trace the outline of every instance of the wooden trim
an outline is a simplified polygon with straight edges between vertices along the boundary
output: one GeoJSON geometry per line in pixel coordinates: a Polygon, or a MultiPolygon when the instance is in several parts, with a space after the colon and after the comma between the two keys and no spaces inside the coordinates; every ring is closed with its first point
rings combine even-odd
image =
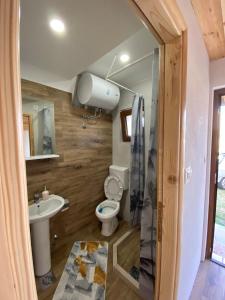
{"type": "MultiPolygon", "coordinates": [[[[162,230],[162,240],[157,243],[157,261],[159,261],[156,280],[156,293],[155,299],[166,300],[176,299],[179,272],[180,238],[180,227],[181,207],[183,199],[183,151],[184,147],[183,136],[183,125],[185,107],[184,98],[185,90],[186,50],[187,46],[184,42],[184,32],[186,27],[175,0],[135,0],[132,4],[142,21],[147,22],[150,28],[154,28],[153,32],[164,45],[161,49],[161,60],[160,91],[159,100],[161,113],[159,117],[160,131],[162,135],[159,140],[158,176],[159,180],[158,201],[162,202],[163,211],[162,230]]],[[[24,158],[22,146],[22,117],[20,83],[18,64],[19,0],[1,0],[0,5],[0,72],[2,80],[0,82],[0,161],[1,174],[0,181],[0,203],[1,207],[0,230],[1,243],[0,254],[5,259],[1,263],[2,276],[0,298],[15,300],[37,300],[33,270],[27,208],[27,197],[24,158]]]]}
{"type": "Polygon", "coordinates": [[[34,141],[33,128],[32,115],[23,113],[23,130],[28,129],[29,133],[30,150],[30,156],[34,156],[34,141]],[[28,123],[26,125],[26,120],[24,119],[28,119],[28,123]]]}
{"type": "Polygon", "coordinates": [[[182,32],[186,30],[186,25],[183,17],[177,5],[176,1],[166,0],[134,0],[138,6],[142,11],[154,29],[156,33],[165,44],[171,42],[178,37],[182,35],[182,32]]]}
{"type": "Polygon", "coordinates": [[[181,135],[182,122],[183,118],[182,113],[182,100],[183,102],[182,93],[182,37],[178,37],[173,43],[166,44],[165,49],[166,54],[165,61],[165,87],[164,106],[163,159],[163,172],[162,176],[163,184],[163,228],[161,256],[161,269],[160,286],[159,299],[176,299],[175,297],[177,290],[177,281],[179,266],[180,238],[180,226],[179,219],[180,213],[179,208],[179,204],[182,200],[180,193],[180,186],[182,179],[183,161],[181,155],[181,150],[182,146],[181,135]],[[168,278],[168,273],[171,276],[168,278]]]}
{"type": "Polygon", "coordinates": [[[162,241],[163,229],[162,225],[163,219],[163,210],[164,206],[163,201],[163,179],[161,175],[163,174],[163,160],[164,138],[164,101],[165,79],[165,45],[160,46],[160,74],[159,91],[159,95],[158,118],[158,146],[157,169],[158,173],[157,184],[157,197],[158,201],[157,206],[162,209],[157,211],[157,243],[156,264],[157,268],[156,269],[155,295],[155,299],[159,299],[160,286],[161,280],[160,281],[162,266],[161,268],[162,245],[162,241]],[[158,231],[160,227],[161,231],[158,231]]]}
{"type": "Polygon", "coordinates": [[[158,125],[159,130],[158,151],[158,173],[157,182],[158,188],[157,197],[158,205],[161,207],[160,214],[158,209],[158,226],[163,229],[161,232],[157,231],[158,238],[157,247],[157,263],[156,280],[155,299],[165,300],[176,299],[178,290],[179,272],[180,268],[181,230],[181,224],[184,183],[184,176],[183,171],[184,167],[184,116],[185,108],[187,61],[187,34],[185,22],[179,10],[175,1],[165,0],[136,0],[135,2],[139,7],[138,16],[141,18],[140,9],[156,32],[155,36],[159,35],[164,44],[161,46],[160,67],[159,111],[158,125]]]}
{"type": "Polygon", "coordinates": [[[214,91],[213,110],[212,136],[211,157],[210,183],[209,203],[208,218],[208,230],[207,234],[206,253],[206,258],[211,259],[212,252],[213,248],[214,233],[215,221],[216,208],[217,192],[217,175],[218,162],[217,164],[218,156],[219,142],[220,120],[220,114],[221,98],[225,93],[225,88],[218,90],[214,91]]]}
{"type": "Polygon", "coordinates": [[[156,39],[160,45],[164,45],[164,41],[163,40],[157,32],[149,20],[146,16],[144,12],[141,8],[141,6],[139,6],[135,0],[128,0],[128,2],[135,15],[137,16],[137,18],[141,20],[141,21],[144,25],[153,35],[156,39]]]}
{"type": "Polygon", "coordinates": [[[128,135],[127,120],[127,116],[131,116],[132,114],[132,109],[124,109],[126,110],[121,110],[120,112],[121,126],[123,142],[129,142],[131,141],[131,137],[128,135]]]}
{"type": "Polygon", "coordinates": [[[181,243],[182,235],[181,237],[182,215],[183,210],[184,188],[184,177],[185,145],[185,126],[186,118],[185,120],[186,102],[186,94],[187,72],[187,55],[188,37],[188,33],[186,29],[182,33],[182,41],[181,39],[182,47],[182,62],[180,79],[181,83],[180,108],[180,134],[179,151],[180,149],[179,156],[180,161],[179,174],[179,183],[178,196],[177,200],[178,204],[177,233],[178,238],[177,243],[176,254],[177,256],[175,273],[174,294],[175,299],[179,298],[178,297],[178,293],[180,270],[181,243]]]}
{"type": "Polygon", "coordinates": [[[0,299],[21,300],[35,300],[37,299],[32,260],[30,235],[28,218],[27,199],[27,192],[25,166],[23,147],[23,132],[22,109],[19,62],[19,0],[0,0],[0,79],[0,172],[0,258],[1,280],[0,299]]]}
{"type": "MultiPolygon", "coordinates": [[[[224,0],[220,0],[221,7],[222,11],[222,22],[223,26],[224,38],[225,36],[225,1],[224,0]]],[[[222,57],[224,57],[224,51],[222,54],[222,57]]]]}
{"type": "Polygon", "coordinates": [[[136,229],[135,227],[127,232],[116,241],[113,245],[113,267],[117,272],[120,277],[139,295],[140,295],[139,290],[139,282],[137,281],[126,271],[118,264],[118,249],[119,245],[131,235],[136,229]]]}

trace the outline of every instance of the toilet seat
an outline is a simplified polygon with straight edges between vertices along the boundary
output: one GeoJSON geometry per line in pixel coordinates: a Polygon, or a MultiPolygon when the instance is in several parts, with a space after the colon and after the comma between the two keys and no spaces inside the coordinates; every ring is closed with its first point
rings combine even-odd
{"type": "Polygon", "coordinates": [[[115,176],[108,176],[105,181],[104,184],[104,189],[107,199],[99,204],[96,208],[95,214],[102,223],[102,229],[101,231],[102,235],[106,236],[110,236],[116,229],[118,225],[118,221],[117,217],[116,217],[119,212],[120,208],[120,201],[122,197],[123,191],[123,186],[119,178],[115,176]]]}
{"type": "Polygon", "coordinates": [[[96,215],[101,218],[104,219],[109,219],[117,215],[119,211],[120,205],[120,201],[122,197],[123,191],[123,186],[119,178],[115,176],[108,176],[105,180],[104,185],[104,189],[107,199],[99,204],[96,208],[96,215]]]}
{"type": "Polygon", "coordinates": [[[123,193],[123,185],[119,178],[111,175],[112,176],[108,176],[105,180],[104,185],[105,196],[106,194],[107,199],[119,202],[121,200],[123,193]]]}

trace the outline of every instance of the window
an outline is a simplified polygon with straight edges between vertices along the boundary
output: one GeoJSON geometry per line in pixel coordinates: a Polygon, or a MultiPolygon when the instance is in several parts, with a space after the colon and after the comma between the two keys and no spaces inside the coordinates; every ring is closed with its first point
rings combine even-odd
{"type": "Polygon", "coordinates": [[[131,133],[132,115],[132,109],[126,109],[121,111],[120,110],[121,125],[122,133],[122,137],[124,142],[130,142],[131,138],[131,133]]]}

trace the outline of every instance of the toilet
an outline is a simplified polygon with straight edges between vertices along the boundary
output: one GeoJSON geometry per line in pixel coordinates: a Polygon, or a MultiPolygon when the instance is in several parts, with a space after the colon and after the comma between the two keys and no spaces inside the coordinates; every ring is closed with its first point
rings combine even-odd
{"type": "Polygon", "coordinates": [[[104,236],[111,236],[116,229],[118,225],[118,221],[117,216],[119,212],[120,208],[120,202],[122,198],[123,192],[124,190],[128,189],[128,168],[121,167],[113,165],[109,169],[109,176],[105,179],[104,186],[105,195],[107,199],[100,203],[96,208],[95,212],[98,219],[102,222],[102,226],[101,233],[104,236]]]}

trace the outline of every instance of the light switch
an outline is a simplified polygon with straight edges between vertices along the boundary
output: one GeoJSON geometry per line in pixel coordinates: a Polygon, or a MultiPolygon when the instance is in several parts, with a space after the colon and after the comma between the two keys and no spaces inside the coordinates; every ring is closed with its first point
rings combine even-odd
{"type": "Polygon", "coordinates": [[[185,168],[184,173],[184,180],[185,184],[189,183],[191,179],[192,175],[192,169],[190,165],[189,167],[185,168]]]}

